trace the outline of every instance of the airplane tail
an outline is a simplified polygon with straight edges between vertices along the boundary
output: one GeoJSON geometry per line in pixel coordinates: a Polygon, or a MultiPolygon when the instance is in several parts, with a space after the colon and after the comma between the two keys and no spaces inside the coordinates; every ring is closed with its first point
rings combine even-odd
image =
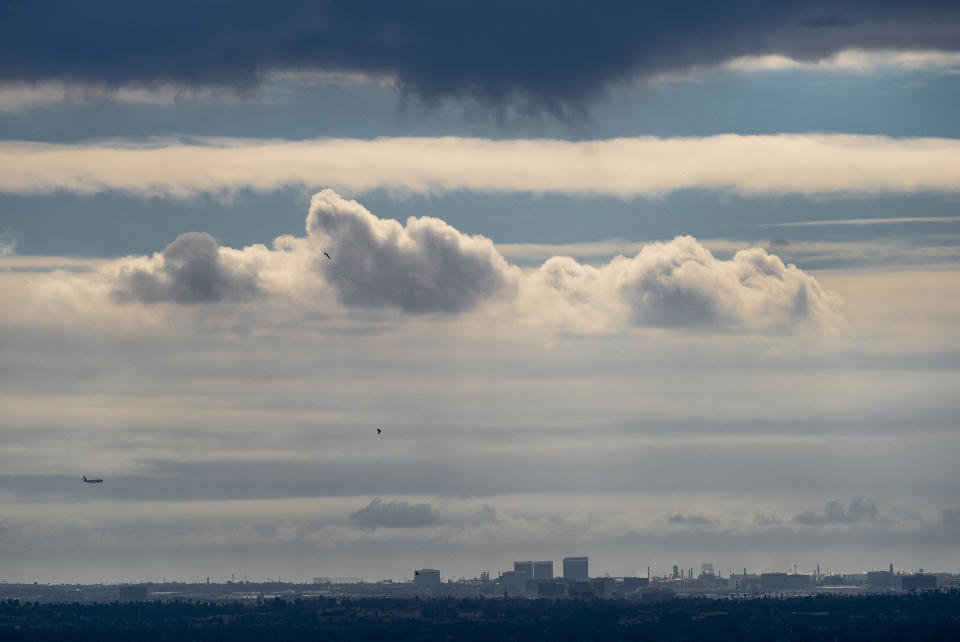
{"type": "Polygon", "coordinates": [[[82,477],[83,481],[87,481],[87,477],[86,479],[85,475],[82,475],[82,477]]]}

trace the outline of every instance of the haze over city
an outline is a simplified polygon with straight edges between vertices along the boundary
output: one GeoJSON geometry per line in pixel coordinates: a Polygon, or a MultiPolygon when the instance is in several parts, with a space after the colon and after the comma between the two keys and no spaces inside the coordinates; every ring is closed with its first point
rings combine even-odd
{"type": "Polygon", "coordinates": [[[412,580],[414,569],[441,569],[444,579],[500,573],[515,562],[589,555],[591,576],[643,576],[712,563],[717,572],[914,570],[960,572],[960,208],[960,9],[948,2],[622,3],[288,3],[283,10],[262,2],[136,3],[0,3],[0,581],[58,583],[351,578],[412,580]]]}

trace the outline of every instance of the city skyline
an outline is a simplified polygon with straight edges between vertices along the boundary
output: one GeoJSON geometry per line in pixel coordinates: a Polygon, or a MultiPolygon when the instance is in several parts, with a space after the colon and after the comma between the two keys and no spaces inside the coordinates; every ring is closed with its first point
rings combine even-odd
{"type": "MultiPolygon", "coordinates": [[[[281,574],[262,576],[249,576],[241,572],[204,572],[201,568],[194,577],[163,576],[159,578],[102,578],[89,584],[122,585],[153,583],[241,584],[246,583],[334,584],[346,585],[360,583],[399,582],[418,583],[424,574],[429,574],[432,582],[453,582],[467,580],[501,583],[511,575],[521,576],[530,580],[570,581],[610,578],[642,578],[654,580],[689,580],[703,577],[732,578],[739,576],[759,577],[763,575],[800,575],[819,578],[864,575],[876,572],[887,572],[896,576],[928,575],[960,576],[960,570],[936,566],[928,568],[907,565],[897,566],[893,562],[861,568],[829,568],[818,563],[808,566],[796,562],[778,567],[750,568],[746,566],[722,568],[711,562],[696,561],[694,565],[688,566],[684,563],[674,563],[666,567],[649,566],[631,573],[614,573],[604,568],[594,573],[586,571],[590,555],[561,558],[559,566],[555,567],[553,559],[543,560],[515,561],[501,564],[504,568],[488,564],[473,573],[444,573],[443,569],[431,567],[409,569],[406,574],[394,577],[371,577],[325,574],[307,570],[289,577],[281,574]]],[[[36,580],[24,577],[0,577],[0,584],[34,584],[36,580]]],[[[66,581],[41,582],[50,585],[62,584],[71,585],[85,583],[66,581]]]]}
{"type": "Polygon", "coordinates": [[[960,570],[960,118],[960,11],[950,2],[715,2],[569,4],[291,1],[283,11],[256,0],[179,4],[53,1],[0,6],[0,581],[80,582],[216,575],[397,578],[423,567],[470,578],[497,561],[551,561],[560,575],[564,556],[588,555],[590,572],[623,576],[712,562],[717,570],[886,567],[960,570]]]}
{"type": "Polygon", "coordinates": [[[184,600],[215,600],[221,603],[263,603],[267,601],[295,601],[328,598],[458,599],[591,600],[597,599],[636,602],[658,601],[678,597],[741,601],[759,597],[787,600],[804,596],[812,598],[827,596],[853,598],[857,596],[932,593],[955,595],[960,583],[960,574],[920,569],[896,569],[892,563],[884,570],[862,570],[851,573],[821,572],[819,565],[813,573],[801,572],[796,565],[786,572],[762,570],[723,573],[715,570],[713,563],[701,563],[699,572],[675,564],[669,572],[660,575],[648,567],[646,576],[616,576],[587,573],[588,557],[563,558],[563,575],[553,575],[553,561],[515,561],[512,568],[493,575],[485,571],[473,577],[445,577],[439,568],[415,568],[412,577],[367,580],[360,578],[317,576],[308,581],[281,577],[262,579],[232,576],[222,580],[209,577],[194,583],[167,578],[158,581],[42,584],[0,582],[0,599],[42,602],[74,602],[157,601],[178,603],[184,600]]]}

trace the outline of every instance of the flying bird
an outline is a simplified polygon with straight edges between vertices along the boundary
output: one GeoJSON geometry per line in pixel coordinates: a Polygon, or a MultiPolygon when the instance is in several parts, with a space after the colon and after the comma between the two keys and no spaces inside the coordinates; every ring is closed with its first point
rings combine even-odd
{"type": "Polygon", "coordinates": [[[324,256],[329,260],[331,260],[331,256],[325,251],[323,251],[324,256]]]}
{"type": "Polygon", "coordinates": [[[376,431],[377,429],[377,433],[379,436],[382,432],[381,428],[377,428],[376,431]]]}

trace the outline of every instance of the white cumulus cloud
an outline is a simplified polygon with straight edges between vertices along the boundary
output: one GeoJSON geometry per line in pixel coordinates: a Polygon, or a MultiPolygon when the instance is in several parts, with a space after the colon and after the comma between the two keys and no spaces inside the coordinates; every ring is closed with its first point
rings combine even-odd
{"type": "Polygon", "coordinates": [[[255,274],[240,262],[231,259],[229,249],[225,253],[213,237],[206,233],[190,232],[181,235],[167,246],[161,254],[157,255],[146,265],[122,271],[112,295],[119,302],[137,301],[145,303],[169,302],[182,303],[201,303],[248,300],[260,293],[255,274]]]}
{"type": "Polygon", "coordinates": [[[529,277],[540,298],[555,299],[556,311],[567,318],[573,327],[605,327],[615,329],[618,324],[640,327],[677,328],[730,331],[735,330],[788,331],[806,323],[831,324],[835,318],[836,298],[823,289],[813,277],[759,248],[738,251],[731,260],[720,260],[694,238],[688,236],[648,245],[633,257],[618,256],[600,267],[584,265],[568,257],[554,257],[547,261],[529,277]]]}
{"type": "Polygon", "coordinates": [[[313,197],[307,220],[307,230],[310,238],[322,243],[325,236],[330,240],[330,252],[336,256],[335,260],[319,253],[315,264],[328,283],[335,288],[343,304],[369,307],[394,306],[411,313],[440,312],[454,313],[468,310],[508,286],[512,270],[490,240],[481,236],[466,236],[440,219],[426,217],[410,218],[404,226],[395,221],[379,219],[356,201],[348,200],[327,188],[313,197]]]}
{"type": "MultiPolygon", "coordinates": [[[[306,221],[306,237],[278,236],[271,249],[260,244],[240,249],[221,247],[209,234],[185,233],[152,257],[130,257],[107,263],[91,274],[92,279],[99,278],[115,303],[148,305],[158,303],[190,304],[247,303],[248,322],[255,323],[259,308],[266,315],[296,311],[324,310],[324,315],[359,321],[370,316],[363,311],[383,310],[399,317],[432,314],[448,318],[473,314],[483,323],[520,324],[548,332],[603,334],[648,328],[706,333],[721,332],[791,333],[807,328],[832,329],[838,317],[838,298],[823,288],[813,277],[762,248],[742,249],[726,260],[715,257],[702,243],[689,236],[643,245],[633,256],[619,255],[600,265],[586,265],[569,256],[552,256],[535,268],[521,268],[506,261],[489,238],[465,235],[438,218],[412,217],[404,224],[376,216],[359,203],[326,188],[313,197],[306,221]]],[[[86,277],[72,274],[73,284],[86,277]]]]}

